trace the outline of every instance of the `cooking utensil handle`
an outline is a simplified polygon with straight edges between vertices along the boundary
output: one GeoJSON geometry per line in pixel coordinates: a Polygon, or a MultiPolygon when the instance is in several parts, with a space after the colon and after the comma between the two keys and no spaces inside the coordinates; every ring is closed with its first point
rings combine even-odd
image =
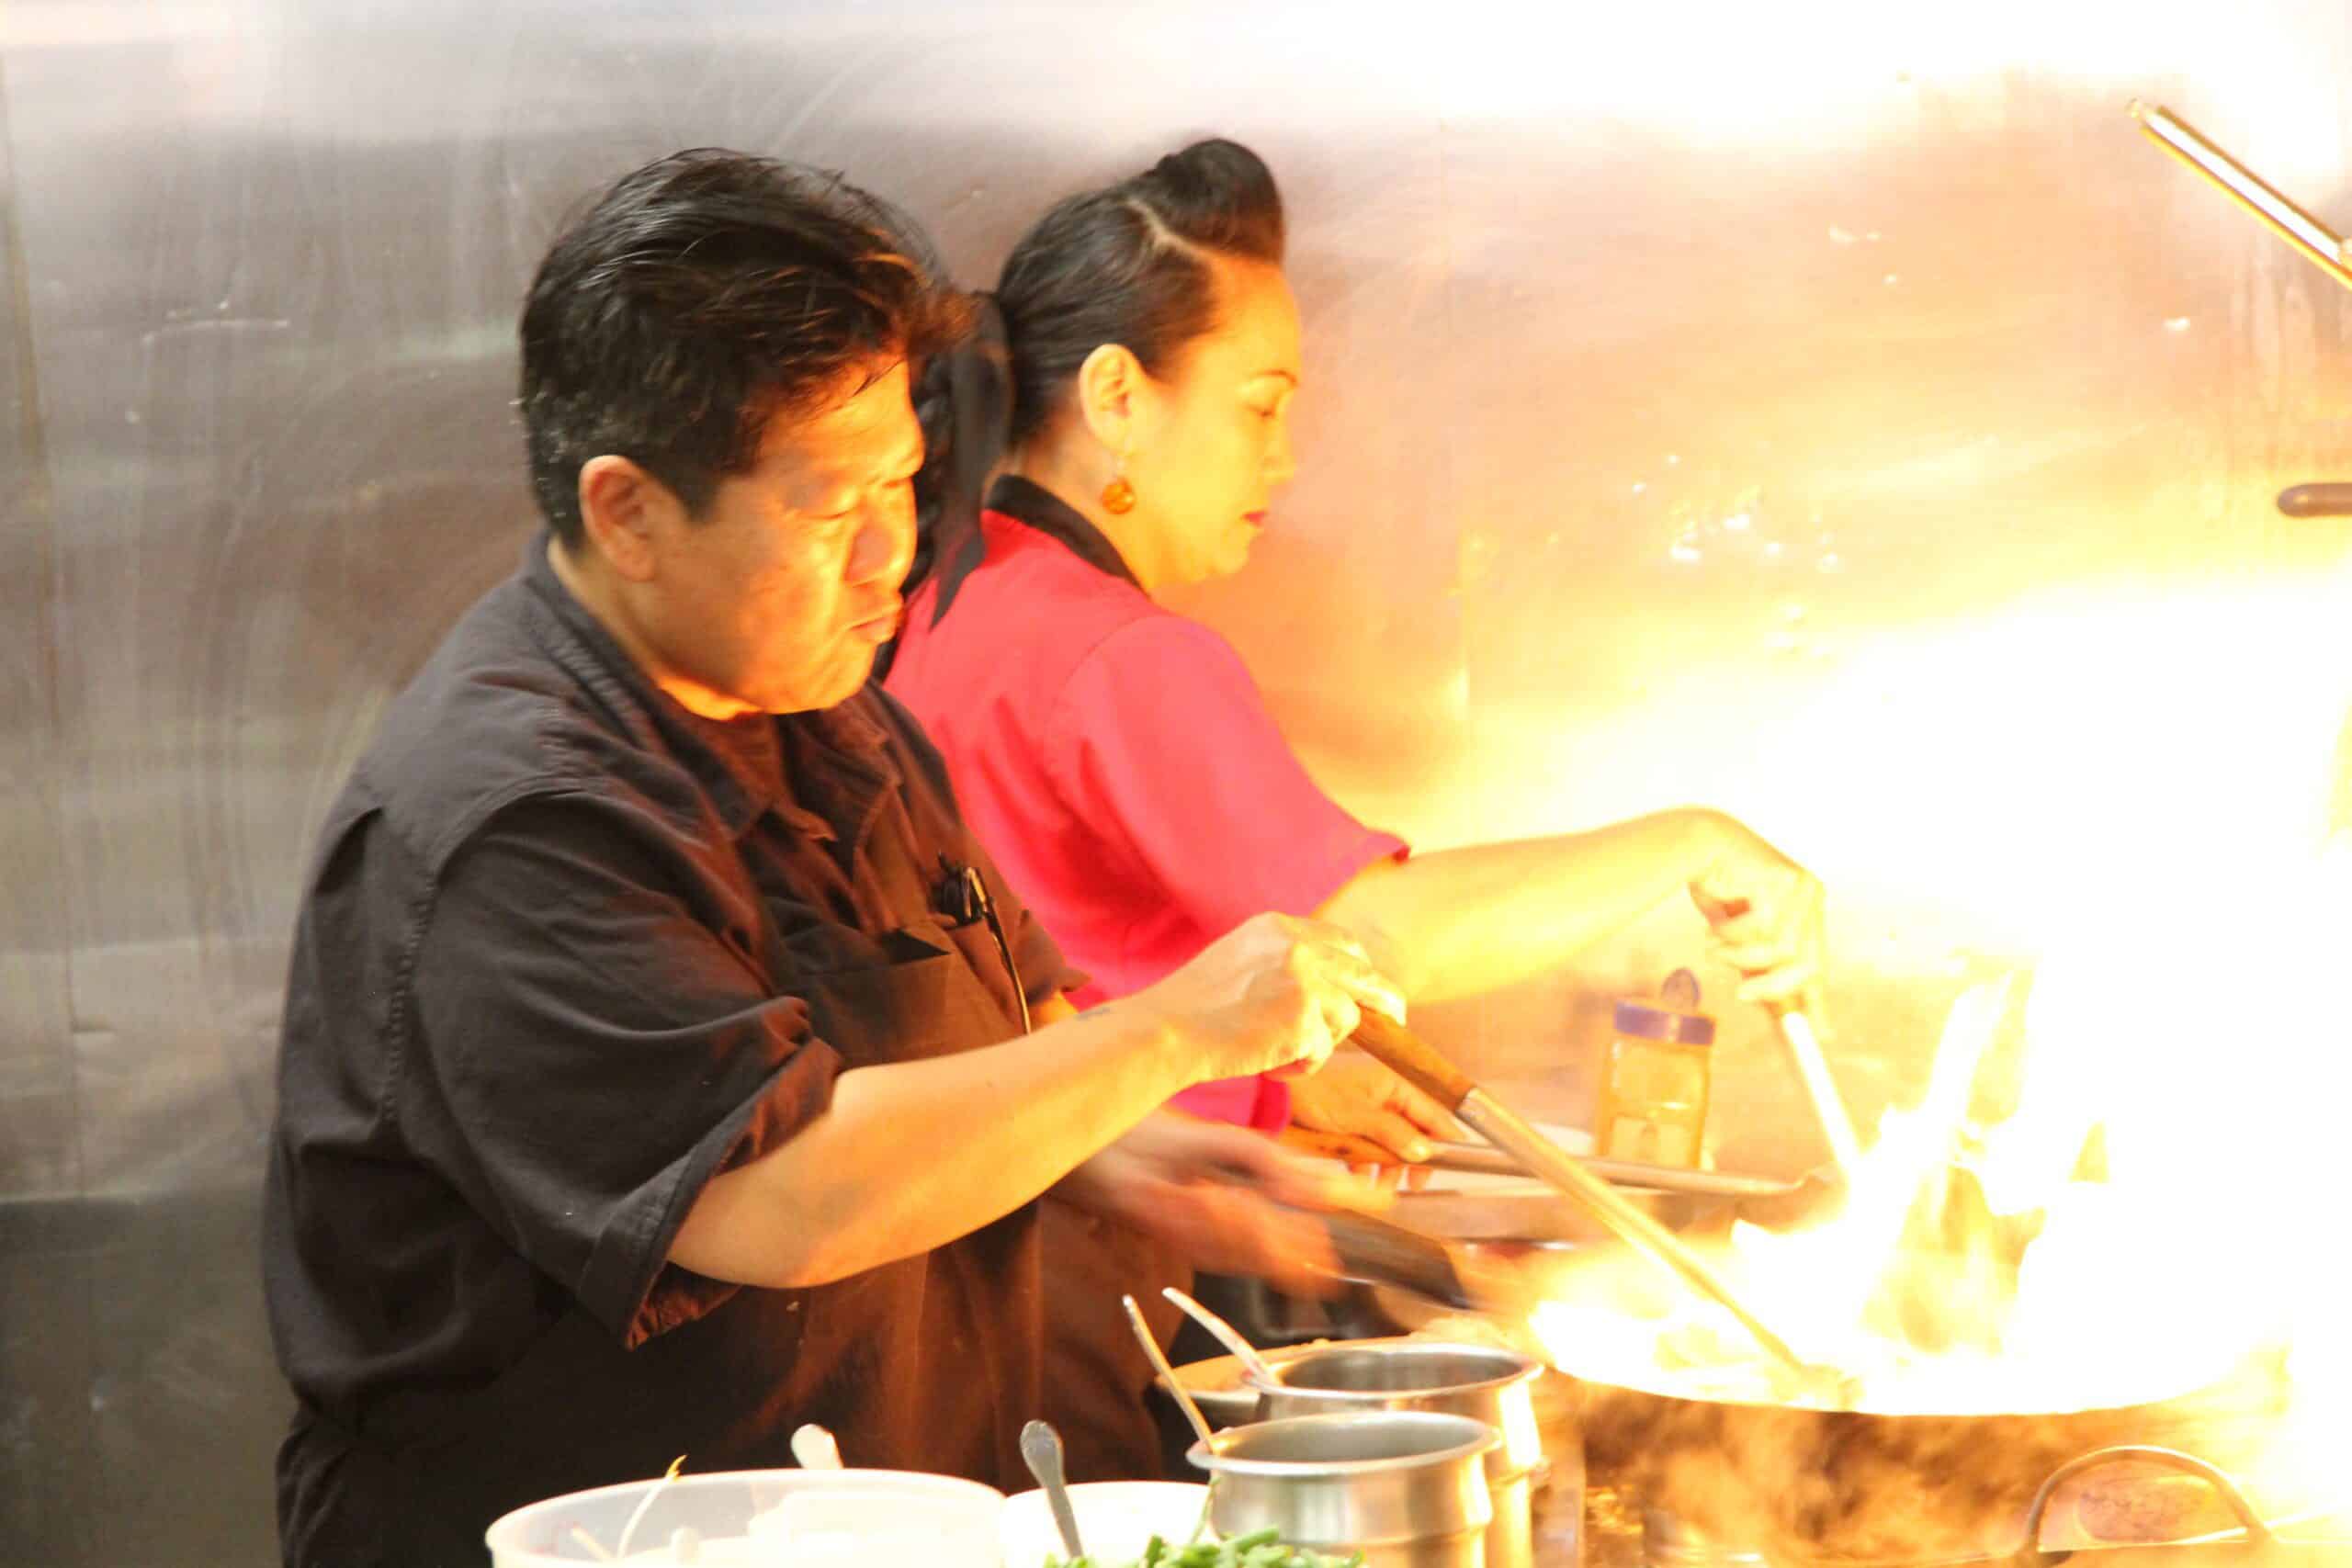
{"type": "Polygon", "coordinates": [[[1611,1231],[1724,1308],[1768,1353],[1809,1384],[1824,1376],[1738,1302],[1729,1289],[1695,1253],[1543,1134],[1473,1083],[1466,1075],[1403,1025],[1366,1010],[1354,1038],[1365,1051],[1432,1096],[1487,1141],[1521,1162],[1532,1173],[1579,1201],[1611,1231]]]}
{"type": "Polygon", "coordinates": [[[2278,511],[2285,515],[2295,517],[2324,517],[2352,516],[2352,483],[2311,483],[2293,486],[2280,492],[2276,502],[2278,511]]]}
{"type": "Polygon", "coordinates": [[[1778,1013],[1779,1029],[1838,1173],[1850,1182],[1860,1158],[1860,1142],[1854,1124],[1827,1069],[1825,1056],[1807,1014],[1793,1009],[1778,1013]]]}
{"type": "Polygon", "coordinates": [[[2272,1544],[2274,1534],[2229,1473],[2196,1456],[2161,1447],[2125,1445],[2093,1450],[2064,1464],[2044,1482],[2030,1506],[2027,1520],[2026,1551],[2045,1562],[2056,1562],[2070,1553],[2048,1551],[2041,1546],[2045,1517],[2050,1504],[2064,1483],[2086,1472],[2116,1463],[2145,1462],[2205,1480],[2236,1517],[2249,1542],[2259,1547],[2272,1544]]]}
{"type": "Polygon", "coordinates": [[[1222,1344],[1244,1368],[1246,1375],[1266,1384],[1273,1381],[1272,1371],[1255,1348],[1228,1322],[1182,1290],[1170,1286],[1162,1288],[1162,1296],[1192,1318],[1222,1344]]]}
{"type": "Polygon", "coordinates": [[[2164,107],[2133,100],[2128,109],[2150,137],[2214,185],[2340,283],[2352,287],[2352,246],[2327,226],[2164,107]]]}
{"type": "Polygon", "coordinates": [[[1359,1047],[1438,1101],[1446,1110],[1454,1111],[1477,1087],[1467,1076],[1404,1025],[1378,1013],[1365,1009],[1352,1040],[1359,1047]]]}
{"type": "Polygon", "coordinates": [[[1025,1425],[1020,1436],[1020,1450],[1026,1463],[1044,1491],[1068,1559],[1078,1560],[1085,1554],[1074,1510],[1065,1482],[1063,1445],[1057,1432],[1048,1422],[1034,1418],[1025,1425]]]}
{"type": "Polygon", "coordinates": [[[1167,1390],[1203,1444],[1213,1446],[1215,1434],[1196,1403],[1179,1379],[1159,1345],[1134,1296],[1122,1295],[1123,1307],[1136,1338],[1154,1369],[1159,1380],[1167,1390]]]}
{"type": "Polygon", "coordinates": [[[1745,1306],[1703,1260],[1668,1232],[1504,1106],[1476,1089],[1455,1110],[1461,1120],[1527,1166],[1530,1170],[1580,1202],[1617,1235],[1679,1276],[1685,1283],[1715,1302],[1733,1316],[1764,1349],[1803,1380],[1814,1382],[1820,1374],[1745,1306]]]}

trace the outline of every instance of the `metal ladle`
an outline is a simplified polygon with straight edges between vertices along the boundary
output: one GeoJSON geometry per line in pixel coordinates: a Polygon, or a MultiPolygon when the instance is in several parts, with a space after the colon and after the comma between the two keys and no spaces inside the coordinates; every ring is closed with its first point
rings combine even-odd
{"type": "Polygon", "coordinates": [[[1225,1319],[1178,1288],[1163,1287],[1162,1295],[1212,1335],[1236,1357],[1249,1377],[1261,1383],[1272,1384],[1275,1380],[1271,1368],[1252,1345],[1225,1319]]]}
{"type": "Polygon", "coordinates": [[[1213,1442],[1215,1433],[1198,1406],[1179,1381],[1158,1344],[1133,1295],[1123,1295],[1122,1300],[1133,1331],[1158,1374],[1203,1444],[1207,1446],[1213,1442]]]}

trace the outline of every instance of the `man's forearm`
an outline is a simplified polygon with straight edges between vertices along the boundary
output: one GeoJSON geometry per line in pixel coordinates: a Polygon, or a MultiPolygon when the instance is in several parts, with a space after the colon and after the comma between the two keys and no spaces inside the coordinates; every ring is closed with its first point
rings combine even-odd
{"type": "Polygon", "coordinates": [[[821,1284],[926,1251],[982,1227],[1037,1196],[1189,1084],[1172,1030],[1142,1009],[1112,1008],[1078,1016],[1060,999],[1039,1010],[1036,1032],[996,1046],[931,1059],[852,1069],[836,1079],[831,1107],[785,1145],[707,1185],[672,1247],[671,1261],[715,1278],[775,1288],[821,1284]]]}

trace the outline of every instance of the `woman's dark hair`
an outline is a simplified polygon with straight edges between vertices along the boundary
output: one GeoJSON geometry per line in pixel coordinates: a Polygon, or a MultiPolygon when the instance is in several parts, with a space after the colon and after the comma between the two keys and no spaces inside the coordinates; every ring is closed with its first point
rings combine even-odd
{"type": "Polygon", "coordinates": [[[1272,175],[1256,153],[1228,140],[1196,142],[1117,186],[1066,198],[1050,210],[1013,246],[994,293],[1004,318],[1014,387],[1008,444],[1017,447],[1040,431],[1052,408],[1093,350],[1103,344],[1123,344],[1152,376],[1162,376],[1183,347],[1214,326],[1217,302],[1209,255],[1231,256],[1280,265],[1284,244],[1284,217],[1272,175]]]}
{"type": "Polygon", "coordinates": [[[1117,185],[1069,197],[1051,209],[1017,242],[1004,265],[978,342],[933,362],[916,397],[927,442],[927,459],[915,491],[922,536],[907,593],[943,558],[955,556],[976,523],[979,487],[1003,454],[1037,434],[1090,354],[1103,344],[1124,344],[1152,375],[1163,376],[1188,344],[1215,327],[1219,304],[1211,258],[1232,257],[1280,265],[1284,248],[1284,217],[1272,173],[1253,152],[1229,140],[1196,141],[1117,185]]]}
{"type": "Polygon", "coordinates": [[[696,149],[664,157],[623,177],[555,242],[536,274],[522,314],[520,400],[531,479],[540,509],[567,546],[581,541],[577,483],[584,462],[604,453],[629,457],[670,488],[693,514],[703,512],[722,479],[751,468],[771,419],[812,412],[853,373],[903,355],[920,362],[968,330],[970,304],[948,290],[930,243],[903,214],[834,175],[721,150],[696,149]]]}

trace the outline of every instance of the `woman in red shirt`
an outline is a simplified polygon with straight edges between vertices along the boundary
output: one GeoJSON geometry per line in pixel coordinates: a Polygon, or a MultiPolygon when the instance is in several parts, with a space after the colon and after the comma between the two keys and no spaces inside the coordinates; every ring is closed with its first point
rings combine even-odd
{"type": "MultiPolygon", "coordinates": [[[[1299,318],[1282,268],[1284,220],[1272,174],[1246,147],[1216,140],[1188,147],[1129,180],[1060,201],[1013,247],[974,344],[932,369],[923,547],[887,682],[944,752],[966,814],[1073,964],[1092,976],[1080,1001],[1125,995],[1150,984],[1250,915],[1267,909],[1319,915],[1357,931],[1417,1001],[1476,993],[1545,971],[1682,889],[1713,925],[1716,953],[1748,976],[1742,994],[1762,1002],[1796,999],[1819,964],[1821,890],[1811,875],[1738,823],[1713,810],[1674,810],[1578,834],[1408,856],[1402,840],[1363,825],[1315,786],[1290,751],[1237,654],[1216,633],[1155,603],[1157,591],[1239,570],[1293,463],[1285,421],[1300,383],[1299,318]]],[[[1072,1468],[1091,1474],[1144,1473],[1156,1463],[1140,1400],[1149,1369],[1123,1345],[1117,1292],[1156,1286],[1167,1269],[1124,1236],[1066,1234],[1046,1262],[1066,1275],[1047,1303],[1071,1361],[1048,1388],[1113,1382],[1133,1413],[1124,1427],[1097,1404],[1054,1412],[1075,1434],[1072,1468]]],[[[1317,1078],[1204,1085],[1181,1106],[1274,1133],[1289,1122],[1372,1134],[1407,1159],[1442,1118],[1375,1063],[1337,1059],[1317,1078]]]]}

